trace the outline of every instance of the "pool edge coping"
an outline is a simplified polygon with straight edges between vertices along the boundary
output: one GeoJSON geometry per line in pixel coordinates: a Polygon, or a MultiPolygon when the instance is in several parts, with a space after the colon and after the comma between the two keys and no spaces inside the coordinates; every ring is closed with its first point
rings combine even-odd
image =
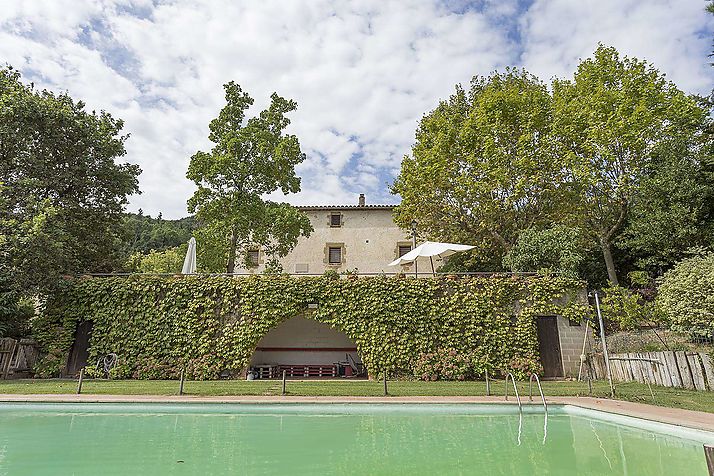
{"type": "MultiPolygon", "coordinates": [[[[392,403],[454,404],[458,403],[479,404],[517,404],[513,397],[506,402],[502,397],[447,396],[367,397],[323,396],[226,396],[130,395],[64,394],[0,394],[0,402],[47,403],[219,403],[250,404],[299,403],[392,403]]],[[[566,405],[647,420],[692,429],[714,432],[714,413],[711,413],[616,400],[591,397],[546,397],[548,404],[566,405]]],[[[524,405],[542,406],[542,402],[535,400],[533,402],[525,401],[524,405]]]]}

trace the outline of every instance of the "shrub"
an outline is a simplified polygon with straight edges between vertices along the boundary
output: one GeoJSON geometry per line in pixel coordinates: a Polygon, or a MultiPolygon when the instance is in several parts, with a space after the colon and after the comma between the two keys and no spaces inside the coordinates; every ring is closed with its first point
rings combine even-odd
{"type": "Polygon", "coordinates": [[[190,359],[187,363],[185,371],[185,375],[187,379],[196,380],[207,380],[219,378],[220,374],[224,369],[213,355],[205,355],[190,359]]]}
{"type": "Polygon", "coordinates": [[[516,380],[528,380],[533,372],[541,376],[543,372],[542,366],[537,358],[531,357],[525,357],[519,356],[513,358],[510,362],[508,368],[501,371],[505,374],[509,372],[512,373],[516,380]]]}
{"type": "Polygon", "coordinates": [[[5,296],[0,296],[0,338],[7,337],[20,338],[29,334],[30,323],[35,314],[34,303],[28,299],[20,299],[14,302],[8,302],[2,298],[5,296]]]}
{"type": "Polygon", "coordinates": [[[415,378],[428,381],[445,380],[466,380],[475,378],[483,375],[486,367],[484,362],[471,353],[461,353],[457,350],[452,348],[443,348],[429,353],[421,353],[417,359],[412,363],[413,370],[415,378]]]}
{"type": "Polygon", "coordinates": [[[653,303],[644,301],[641,295],[619,286],[612,286],[605,289],[601,299],[601,310],[604,318],[617,324],[618,328],[624,330],[630,330],[639,328],[644,322],[661,322],[666,318],[657,309],[653,303]]]}
{"type": "Polygon", "coordinates": [[[125,363],[120,362],[109,370],[109,378],[114,379],[122,379],[129,378],[132,374],[132,369],[125,363]]]}
{"type": "Polygon", "coordinates": [[[180,375],[180,365],[171,359],[146,355],[141,355],[136,360],[135,371],[131,374],[133,378],[144,379],[177,379],[180,375]]]}
{"type": "Polygon", "coordinates": [[[671,270],[658,280],[659,288],[656,304],[660,311],[668,317],[672,330],[683,333],[694,339],[709,339],[714,337],[714,253],[710,252],[682,260],[671,270]]]}
{"type": "Polygon", "coordinates": [[[62,369],[65,365],[67,361],[67,352],[66,352],[59,348],[51,348],[38,362],[35,367],[34,370],[36,376],[42,378],[48,378],[59,377],[62,369]]]}

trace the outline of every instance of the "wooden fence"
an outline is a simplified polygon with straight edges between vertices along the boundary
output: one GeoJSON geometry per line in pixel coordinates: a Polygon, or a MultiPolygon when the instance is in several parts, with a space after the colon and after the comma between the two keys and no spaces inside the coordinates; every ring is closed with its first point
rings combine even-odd
{"type": "MultiPolygon", "coordinates": [[[[613,380],[621,382],[634,381],[672,387],[701,390],[714,390],[714,366],[712,360],[708,354],[685,351],[670,351],[666,352],[654,352],[610,354],[610,364],[613,380]]],[[[593,354],[590,360],[594,379],[606,379],[607,377],[604,358],[602,354],[593,354]]]]}
{"type": "Polygon", "coordinates": [[[11,338],[4,338],[0,340],[0,378],[3,379],[31,376],[33,368],[39,355],[37,345],[32,339],[22,339],[18,341],[11,338]]]}

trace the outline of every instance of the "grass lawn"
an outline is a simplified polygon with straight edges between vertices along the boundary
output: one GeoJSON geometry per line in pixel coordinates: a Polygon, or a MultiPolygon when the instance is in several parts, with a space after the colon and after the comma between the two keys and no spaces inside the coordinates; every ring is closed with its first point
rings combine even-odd
{"type": "MultiPolygon", "coordinates": [[[[647,385],[632,382],[617,384],[617,399],[714,413],[714,392],[707,392],[652,386],[655,397],[653,401],[647,385]]],[[[287,380],[288,395],[315,396],[383,396],[383,386],[382,381],[347,380],[307,381],[287,380]]],[[[245,395],[251,396],[260,395],[274,396],[281,394],[281,382],[274,380],[247,381],[243,380],[228,380],[224,381],[185,381],[184,393],[188,395],[214,396],[245,395]]],[[[486,396],[486,382],[446,382],[390,381],[387,385],[391,396],[486,396]]],[[[121,395],[175,395],[178,391],[178,381],[122,380],[84,380],[82,393],[88,394],[121,395]]],[[[75,380],[1,380],[0,385],[0,394],[52,394],[75,393],[77,384],[75,380]]],[[[570,381],[547,381],[542,383],[545,396],[588,396],[588,383],[570,381]]],[[[593,382],[593,396],[606,397],[610,394],[606,381],[593,382]]],[[[504,395],[504,381],[494,381],[491,386],[492,395],[504,395]]],[[[526,399],[528,394],[528,383],[519,382],[519,393],[526,399]]]]}

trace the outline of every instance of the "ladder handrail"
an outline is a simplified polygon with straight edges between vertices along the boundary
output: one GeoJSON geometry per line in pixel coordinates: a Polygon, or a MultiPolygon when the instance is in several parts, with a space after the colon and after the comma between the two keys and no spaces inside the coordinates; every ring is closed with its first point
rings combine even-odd
{"type": "Polygon", "coordinates": [[[536,373],[531,373],[529,380],[529,400],[531,401],[533,400],[532,395],[532,386],[533,378],[535,377],[542,401],[543,404],[546,412],[547,412],[547,405],[543,392],[539,377],[536,373]]]}
{"type": "Polygon", "coordinates": [[[508,372],[506,376],[505,381],[505,399],[507,402],[508,398],[508,383],[509,377],[511,380],[513,385],[519,408],[519,411],[522,411],[522,406],[521,401],[515,381],[515,378],[512,373],[508,372]]]}

